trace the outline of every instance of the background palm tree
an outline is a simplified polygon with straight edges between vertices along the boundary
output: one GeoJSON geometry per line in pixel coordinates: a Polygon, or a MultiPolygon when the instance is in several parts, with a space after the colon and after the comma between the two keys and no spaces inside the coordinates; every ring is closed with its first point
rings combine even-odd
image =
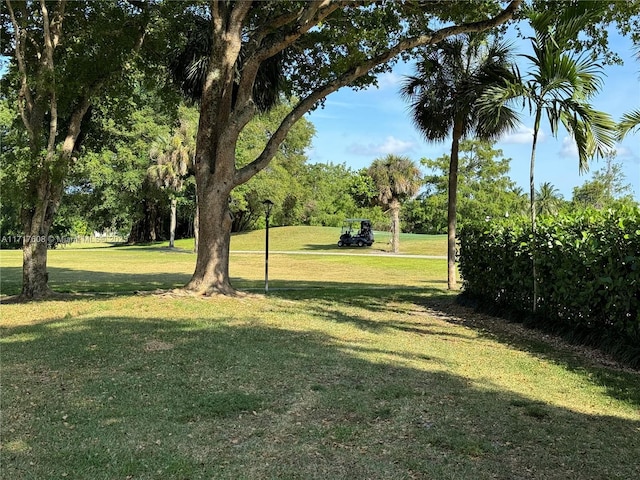
{"type": "Polygon", "coordinates": [[[406,157],[392,155],[388,155],[384,158],[374,160],[367,173],[373,180],[377,193],[377,200],[380,205],[388,208],[391,214],[392,250],[395,254],[399,252],[400,214],[401,202],[416,195],[422,184],[422,176],[420,170],[413,161],[406,157]]]}
{"type": "MultiPolygon", "coordinates": [[[[151,147],[149,156],[156,163],[147,169],[149,177],[157,186],[169,191],[171,212],[170,233],[169,247],[174,248],[177,210],[177,194],[183,189],[185,180],[192,166],[192,160],[195,148],[194,137],[190,134],[188,125],[183,121],[172,137],[158,137],[151,147]]],[[[198,214],[196,209],[196,223],[198,214]]]]}
{"type": "Polygon", "coordinates": [[[541,183],[539,190],[536,191],[537,203],[536,201],[538,215],[556,215],[560,209],[563,203],[563,198],[558,189],[554,185],[549,182],[541,183]]]}
{"type": "Polygon", "coordinates": [[[494,140],[518,123],[518,118],[514,111],[506,111],[497,122],[483,117],[486,111],[479,109],[478,99],[489,86],[500,85],[513,78],[510,45],[496,40],[487,43],[486,38],[478,35],[463,35],[442,42],[425,52],[423,60],[416,65],[416,75],[408,77],[401,91],[402,95],[411,102],[411,110],[414,122],[428,141],[444,141],[450,133],[452,139],[450,159],[448,197],[448,289],[456,288],[455,260],[456,254],[456,228],[459,141],[472,133],[480,140],[494,140]]]}
{"type": "Polygon", "coordinates": [[[615,123],[609,114],[593,109],[589,101],[602,88],[602,66],[587,53],[580,55],[565,50],[585,26],[592,22],[595,13],[584,2],[580,7],[568,8],[560,18],[548,13],[529,12],[530,23],[536,34],[530,38],[533,54],[523,56],[530,61],[530,71],[527,78],[518,77],[515,81],[488,89],[481,100],[483,107],[499,117],[504,111],[511,115],[513,111],[510,105],[519,100],[523,102],[534,116],[533,137],[530,168],[530,211],[532,227],[535,231],[535,187],[534,180],[536,148],[543,115],[547,116],[551,133],[556,136],[561,122],[575,141],[579,159],[579,171],[588,171],[588,160],[594,156],[604,157],[615,145],[615,123]]]}
{"type": "MultiPolygon", "coordinates": [[[[616,125],[610,115],[594,109],[588,101],[602,88],[602,66],[586,53],[579,55],[570,51],[570,45],[584,28],[595,21],[604,2],[580,2],[572,6],[568,6],[560,16],[550,12],[528,12],[529,19],[536,35],[530,38],[533,54],[523,56],[530,61],[530,69],[527,78],[522,78],[518,72],[517,79],[502,86],[494,86],[487,90],[481,100],[484,109],[498,120],[502,114],[512,115],[513,111],[510,105],[519,99],[534,116],[533,137],[530,164],[530,216],[534,238],[536,233],[536,200],[534,179],[536,148],[543,115],[547,117],[552,135],[556,136],[561,122],[574,140],[578,151],[580,172],[588,170],[588,160],[595,155],[604,156],[614,148],[616,125]]],[[[537,281],[534,257],[533,268],[534,285],[533,300],[533,311],[537,306],[537,281]]]]}

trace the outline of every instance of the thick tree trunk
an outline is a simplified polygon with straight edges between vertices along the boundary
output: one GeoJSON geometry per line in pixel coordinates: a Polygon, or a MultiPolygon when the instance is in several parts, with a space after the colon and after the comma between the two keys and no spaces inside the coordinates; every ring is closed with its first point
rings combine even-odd
{"type": "Polygon", "coordinates": [[[51,222],[47,221],[37,214],[31,215],[27,225],[25,225],[23,243],[23,279],[21,297],[25,299],[36,299],[46,297],[52,293],[48,285],[47,259],[48,247],[47,240],[51,222]]]}
{"type": "Polygon", "coordinates": [[[197,187],[197,252],[196,266],[193,276],[185,288],[200,294],[209,295],[214,293],[231,294],[235,293],[229,279],[229,252],[231,231],[233,220],[229,205],[229,196],[234,187],[235,163],[235,138],[226,141],[225,129],[217,128],[217,120],[212,120],[204,105],[202,106],[195,160],[195,172],[197,187]]]}
{"type": "Polygon", "coordinates": [[[452,145],[450,159],[448,186],[448,207],[447,248],[448,270],[447,276],[448,278],[448,289],[452,290],[457,287],[455,262],[456,258],[456,239],[457,217],[457,196],[458,176],[459,154],[459,141],[462,135],[462,121],[456,120],[454,124],[452,145]]]}
{"type": "Polygon", "coordinates": [[[198,203],[199,210],[197,256],[195,271],[190,281],[186,286],[187,289],[203,295],[209,295],[215,293],[231,294],[235,293],[229,278],[229,252],[232,218],[228,205],[228,195],[215,189],[208,191],[199,188],[198,203]]]}
{"type": "Polygon", "coordinates": [[[48,233],[48,228],[47,231],[41,230],[44,236],[36,235],[37,240],[33,240],[34,237],[25,236],[23,247],[23,281],[21,295],[22,299],[37,299],[49,296],[52,292],[48,285],[47,258],[47,241],[40,241],[41,238],[45,238],[48,233]]]}
{"type": "Polygon", "coordinates": [[[242,24],[250,6],[250,2],[239,2],[228,12],[226,4],[217,4],[212,13],[213,36],[218,40],[214,43],[200,102],[200,115],[196,143],[194,165],[197,190],[198,227],[197,256],[194,274],[185,289],[207,296],[216,293],[235,294],[229,278],[229,254],[232,218],[229,206],[229,194],[238,183],[236,177],[235,152],[237,140],[241,130],[255,115],[255,106],[251,100],[252,84],[239,88],[236,100],[242,106],[234,105],[234,89],[235,65],[241,48],[242,24]],[[240,102],[243,97],[246,103],[240,102]]]}
{"type": "Polygon", "coordinates": [[[44,171],[36,181],[37,185],[33,190],[36,198],[32,208],[23,210],[22,217],[24,231],[23,246],[23,281],[21,295],[22,299],[36,299],[46,297],[52,293],[48,285],[47,261],[49,232],[59,203],[62,191],[61,180],[55,184],[44,171]]]}

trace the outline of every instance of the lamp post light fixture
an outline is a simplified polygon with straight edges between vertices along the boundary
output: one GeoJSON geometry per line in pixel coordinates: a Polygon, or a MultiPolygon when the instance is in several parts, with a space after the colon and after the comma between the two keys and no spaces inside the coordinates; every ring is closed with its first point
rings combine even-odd
{"type": "Polygon", "coordinates": [[[265,248],[265,294],[269,293],[268,292],[268,268],[269,246],[269,225],[270,215],[272,208],[274,204],[271,200],[267,199],[263,201],[265,207],[266,217],[266,225],[265,248]]]}

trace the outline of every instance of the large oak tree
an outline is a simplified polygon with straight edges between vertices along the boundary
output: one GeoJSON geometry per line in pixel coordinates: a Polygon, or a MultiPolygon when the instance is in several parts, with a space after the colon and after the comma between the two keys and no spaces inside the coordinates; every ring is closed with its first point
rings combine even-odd
{"type": "Polygon", "coordinates": [[[327,0],[293,2],[211,1],[206,9],[193,10],[208,20],[211,30],[211,45],[200,95],[200,120],[196,144],[195,168],[200,216],[199,220],[200,234],[195,271],[186,288],[199,294],[234,293],[229,278],[229,247],[232,222],[228,199],[234,188],[246,182],[269,164],[291,128],[304,114],[317,107],[328,95],[345,86],[362,87],[375,82],[375,74],[389,69],[390,62],[420,46],[438,43],[447,37],[467,32],[485,31],[508,21],[518,9],[522,0],[512,0],[501,10],[500,2],[360,2],[327,0]],[[255,86],[262,64],[278,60],[287,88],[300,99],[269,138],[265,148],[249,163],[240,167],[235,162],[236,145],[241,131],[258,112],[255,86]]]}

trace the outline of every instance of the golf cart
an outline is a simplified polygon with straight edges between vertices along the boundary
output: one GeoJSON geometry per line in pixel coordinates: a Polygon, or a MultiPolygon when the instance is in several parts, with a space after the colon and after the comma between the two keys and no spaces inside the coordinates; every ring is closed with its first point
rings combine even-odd
{"type": "Polygon", "coordinates": [[[352,246],[362,247],[365,246],[370,246],[374,243],[374,238],[370,219],[346,219],[343,225],[340,238],[337,244],[339,247],[352,246]]]}

